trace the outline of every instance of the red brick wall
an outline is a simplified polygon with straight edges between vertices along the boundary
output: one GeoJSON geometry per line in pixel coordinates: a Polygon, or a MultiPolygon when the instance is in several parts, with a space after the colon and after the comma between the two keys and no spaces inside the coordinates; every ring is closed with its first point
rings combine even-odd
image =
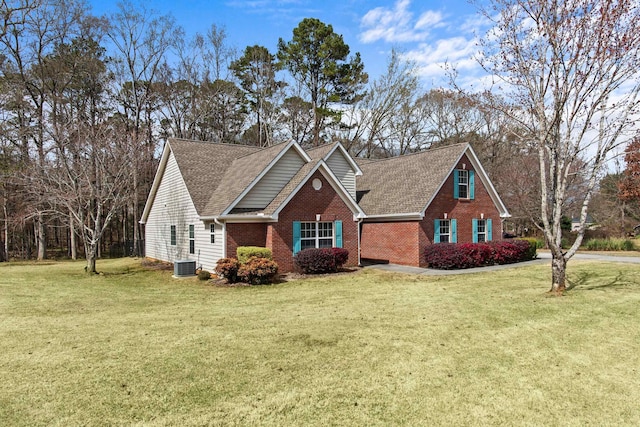
{"type": "Polygon", "coordinates": [[[404,265],[412,265],[417,266],[419,262],[418,233],[420,229],[418,221],[407,221],[403,222],[362,223],[361,248],[361,257],[363,258],[404,265]]]}
{"type": "Polygon", "coordinates": [[[353,213],[327,181],[320,172],[316,172],[304,185],[279,214],[278,222],[268,224],[268,234],[274,259],[278,263],[280,270],[284,272],[293,270],[293,221],[316,221],[316,214],[321,214],[321,221],[329,221],[342,220],[343,247],[349,251],[349,258],[347,265],[352,266],[357,264],[358,238],[358,224],[353,218],[353,213]],[[317,191],[313,188],[311,182],[316,178],[320,179],[323,184],[321,189],[317,191]]]}
{"type": "MultiPolygon", "coordinates": [[[[453,198],[453,175],[450,175],[440,192],[432,202],[425,214],[425,218],[420,223],[421,230],[419,243],[420,251],[420,264],[424,265],[423,255],[425,246],[433,243],[434,231],[434,219],[444,219],[444,212],[448,214],[447,219],[456,219],[458,243],[469,242],[473,241],[472,218],[480,219],[483,213],[485,219],[492,219],[492,240],[502,240],[502,228],[500,215],[477,172],[475,178],[475,187],[474,200],[459,200],[453,198]]],[[[460,161],[455,169],[462,169],[464,163],[467,170],[473,170],[471,163],[465,154],[460,161]]]]}
{"type": "Polygon", "coordinates": [[[265,223],[227,223],[226,226],[227,237],[226,244],[226,257],[235,258],[237,257],[236,252],[238,246],[253,246],[266,247],[267,228],[265,223]]]}
{"type": "MultiPolygon", "coordinates": [[[[448,219],[457,219],[457,239],[459,243],[473,241],[472,218],[480,218],[483,213],[485,219],[492,219],[492,240],[502,240],[502,234],[501,220],[499,213],[477,173],[476,172],[474,200],[461,200],[453,198],[453,174],[449,177],[425,213],[425,218],[421,221],[388,222],[382,223],[364,223],[362,227],[361,246],[361,257],[387,261],[391,263],[416,266],[424,266],[424,248],[433,243],[434,229],[434,219],[443,219],[446,211],[448,219]]],[[[455,169],[461,169],[464,163],[467,170],[472,170],[471,163],[465,154],[455,169]]],[[[425,204],[429,196],[425,194],[425,204]]]]}

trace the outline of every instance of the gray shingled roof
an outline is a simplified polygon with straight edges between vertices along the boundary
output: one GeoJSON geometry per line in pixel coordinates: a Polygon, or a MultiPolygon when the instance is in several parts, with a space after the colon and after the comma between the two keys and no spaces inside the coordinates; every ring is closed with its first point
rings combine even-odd
{"type": "Polygon", "coordinates": [[[261,151],[260,148],[242,145],[216,143],[170,138],[167,142],[170,146],[188,190],[198,213],[202,212],[212,196],[214,190],[222,180],[234,160],[242,156],[261,151]]]}
{"type": "Polygon", "coordinates": [[[358,203],[367,215],[407,214],[421,212],[436,193],[449,174],[455,163],[468,148],[468,144],[457,144],[409,155],[397,157],[376,161],[358,163],[364,174],[357,177],[357,183],[358,203]]]}
{"type": "Polygon", "coordinates": [[[201,213],[200,216],[216,216],[221,214],[255,179],[278,155],[287,146],[286,142],[256,151],[235,159],[230,163],[224,176],[219,182],[219,184],[201,213]]]}
{"type": "Polygon", "coordinates": [[[319,160],[324,158],[337,144],[337,143],[332,143],[321,145],[321,146],[305,150],[312,160],[319,160]]]}

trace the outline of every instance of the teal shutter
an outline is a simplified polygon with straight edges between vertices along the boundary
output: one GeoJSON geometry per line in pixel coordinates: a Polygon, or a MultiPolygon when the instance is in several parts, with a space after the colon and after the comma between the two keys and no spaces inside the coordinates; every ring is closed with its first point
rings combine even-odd
{"type": "Polygon", "coordinates": [[[478,243],[478,220],[474,218],[475,219],[472,219],[473,240],[473,243],[478,243]]]}
{"type": "Polygon", "coordinates": [[[457,243],[457,223],[456,219],[451,219],[450,222],[450,227],[451,243],[457,243]]]}
{"type": "Polygon", "coordinates": [[[474,199],[475,191],[474,192],[475,182],[475,174],[473,170],[469,170],[469,197],[472,201],[474,199]]]}
{"type": "Polygon", "coordinates": [[[436,219],[435,221],[434,219],[434,243],[440,243],[440,220],[436,219]]]}
{"type": "Polygon", "coordinates": [[[342,240],[342,221],[337,219],[334,223],[335,233],[335,243],[336,247],[341,248],[343,244],[342,240]]]}
{"type": "Polygon", "coordinates": [[[453,173],[454,190],[453,195],[454,199],[458,199],[459,197],[459,180],[458,171],[456,168],[453,173]]]}
{"type": "Polygon", "coordinates": [[[293,253],[294,255],[301,251],[301,225],[299,221],[294,221],[293,224],[293,253]]]}
{"type": "Polygon", "coordinates": [[[491,219],[487,219],[486,221],[486,225],[487,241],[492,241],[492,221],[491,219]]]}

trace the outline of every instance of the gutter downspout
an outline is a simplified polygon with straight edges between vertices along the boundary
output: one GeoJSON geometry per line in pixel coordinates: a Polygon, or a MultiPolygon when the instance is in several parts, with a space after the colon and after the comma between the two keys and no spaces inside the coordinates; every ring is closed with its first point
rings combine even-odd
{"type": "Polygon", "coordinates": [[[357,263],[358,267],[362,267],[361,258],[361,225],[363,222],[363,218],[358,218],[358,246],[357,263]]]}

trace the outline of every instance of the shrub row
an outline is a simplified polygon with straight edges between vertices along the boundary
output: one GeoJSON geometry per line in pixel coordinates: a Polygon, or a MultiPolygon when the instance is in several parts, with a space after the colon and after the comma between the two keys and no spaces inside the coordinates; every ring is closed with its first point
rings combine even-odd
{"type": "Polygon", "coordinates": [[[349,254],[348,250],[341,248],[323,248],[319,249],[311,248],[298,252],[294,257],[294,262],[298,270],[306,274],[314,274],[331,273],[335,272],[347,262],[349,254]]]}
{"type": "Polygon", "coordinates": [[[272,253],[268,248],[252,247],[239,247],[237,250],[238,259],[232,258],[223,258],[218,261],[215,270],[218,275],[226,279],[230,283],[235,283],[239,281],[255,285],[272,283],[277,275],[278,271],[278,266],[276,262],[272,261],[272,253]]]}
{"type": "Polygon", "coordinates": [[[425,260],[429,267],[437,269],[460,269],[502,264],[506,264],[531,260],[536,258],[536,245],[532,242],[517,239],[515,240],[490,242],[484,243],[439,243],[428,246],[425,251],[425,260]]]}
{"type": "Polygon", "coordinates": [[[607,239],[594,238],[588,240],[584,245],[587,250],[600,251],[631,251],[635,250],[634,244],[632,240],[628,239],[617,238],[607,239]]]}

